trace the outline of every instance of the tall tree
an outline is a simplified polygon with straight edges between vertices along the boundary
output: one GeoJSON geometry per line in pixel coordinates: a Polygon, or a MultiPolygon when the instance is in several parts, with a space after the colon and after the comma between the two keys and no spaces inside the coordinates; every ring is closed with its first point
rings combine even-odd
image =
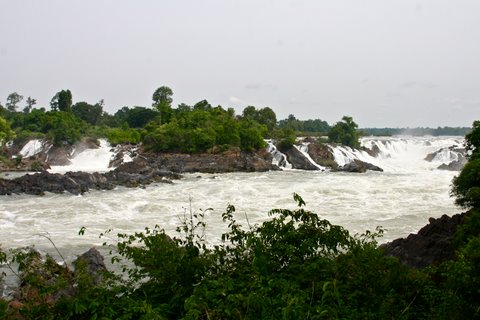
{"type": "Polygon", "coordinates": [[[458,176],[453,179],[452,195],[456,195],[456,203],[466,208],[473,208],[479,210],[480,208],[480,121],[474,121],[472,131],[465,136],[465,146],[469,153],[468,161],[458,176]]]}
{"type": "Polygon", "coordinates": [[[72,103],[72,94],[70,90],[63,90],[59,92],[58,101],[58,107],[60,111],[69,112],[71,111],[72,103]]]}
{"type": "Polygon", "coordinates": [[[57,92],[52,98],[50,102],[50,106],[52,111],[58,111],[58,106],[59,92],[57,92]]]}
{"type": "Polygon", "coordinates": [[[173,93],[172,89],[166,86],[162,86],[154,91],[152,98],[153,102],[152,106],[159,111],[160,115],[160,124],[169,122],[172,114],[172,109],[171,105],[173,101],[172,97],[173,93]]]}
{"type": "Polygon", "coordinates": [[[331,142],[340,143],[344,145],[348,146],[352,148],[360,148],[360,143],[359,141],[360,135],[357,131],[358,125],[354,122],[352,117],[344,116],[341,121],[337,122],[330,130],[328,134],[329,140],[331,142]]]}
{"type": "Polygon", "coordinates": [[[23,108],[24,113],[28,113],[32,110],[33,106],[37,103],[36,99],[34,99],[29,96],[26,101],[26,105],[24,109],[23,108]]]}
{"type": "Polygon", "coordinates": [[[95,125],[99,120],[103,113],[103,100],[101,100],[94,105],[92,105],[86,102],[78,102],[72,106],[72,112],[79,118],[85,121],[90,124],[95,125]]]}
{"type": "Polygon", "coordinates": [[[62,90],[56,93],[55,95],[52,99],[50,103],[52,111],[59,111],[70,112],[72,107],[72,95],[71,91],[67,89],[68,90],[62,90]]]}
{"type": "Polygon", "coordinates": [[[18,92],[14,92],[10,94],[9,94],[7,98],[6,106],[9,111],[14,112],[15,112],[17,108],[17,104],[22,100],[23,100],[23,96],[17,93],[18,92]]]}

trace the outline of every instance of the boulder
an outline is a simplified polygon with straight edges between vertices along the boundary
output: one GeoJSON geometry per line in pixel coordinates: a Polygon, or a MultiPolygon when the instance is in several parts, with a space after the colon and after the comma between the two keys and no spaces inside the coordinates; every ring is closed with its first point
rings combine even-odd
{"type": "Polygon", "coordinates": [[[339,166],[338,165],[335,161],[333,154],[328,146],[328,145],[320,143],[316,142],[318,143],[310,143],[308,146],[308,153],[312,159],[313,160],[318,164],[322,166],[327,167],[334,169],[335,169],[339,166]]]}
{"type": "Polygon", "coordinates": [[[374,171],[378,171],[382,172],[384,170],[383,169],[377,166],[370,163],[366,162],[356,159],[353,160],[353,161],[341,167],[336,168],[335,171],[349,172],[358,173],[363,173],[367,171],[368,170],[374,171]]]}
{"type": "Polygon", "coordinates": [[[311,170],[318,170],[320,169],[316,166],[299,151],[296,147],[292,146],[290,146],[280,151],[282,152],[286,155],[287,159],[287,161],[291,164],[294,169],[311,170]]]}
{"type": "Polygon", "coordinates": [[[75,267],[75,272],[78,272],[81,267],[84,267],[85,269],[92,278],[93,285],[98,285],[102,283],[104,274],[107,270],[106,266],[104,262],[104,258],[97,249],[92,247],[86,252],[79,256],[73,263],[75,267]]]}
{"type": "Polygon", "coordinates": [[[463,223],[465,214],[457,214],[451,217],[444,215],[438,219],[430,218],[429,224],[419,230],[417,234],[411,234],[406,238],[397,239],[381,246],[385,251],[385,254],[396,257],[405,265],[415,268],[421,268],[432,265],[437,265],[445,261],[455,257],[454,236],[458,226],[463,223]]]}

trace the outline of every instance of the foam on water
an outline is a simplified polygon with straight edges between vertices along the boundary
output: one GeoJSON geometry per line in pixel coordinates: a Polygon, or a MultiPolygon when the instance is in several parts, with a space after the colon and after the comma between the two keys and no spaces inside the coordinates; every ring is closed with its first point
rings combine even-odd
{"type": "Polygon", "coordinates": [[[110,170],[109,165],[111,159],[113,158],[114,154],[111,147],[108,142],[104,139],[99,139],[100,144],[99,148],[95,149],[87,149],[75,155],[75,151],[73,152],[74,156],[71,160],[71,164],[64,166],[52,166],[49,172],[54,173],[64,173],[70,171],[98,172],[105,172],[110,170]]]}
{"type": "Polygon", "coordinates": [[[47,151],[51,146],[50,144],[46,143],[43,141],[38,139],[34,139],[27,142],[23,147],[19,153],[22,157],[30,157],[35,155],[43,151],[47,151]]]}

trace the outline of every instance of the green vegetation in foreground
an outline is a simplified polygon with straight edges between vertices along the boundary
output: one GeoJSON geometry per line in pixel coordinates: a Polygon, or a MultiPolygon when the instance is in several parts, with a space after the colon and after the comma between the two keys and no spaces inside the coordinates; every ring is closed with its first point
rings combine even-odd
{"type": "Polygon", "coordinates": [[[294,210],[276,209],[268,212],[272,219],[256,226],[242,226],[235,218],[235,208],[230,205],[222,216],[230,231],[222,235],[222,242],[212,248],[205,245],[203,214],[191,214],[179,229],[179,236],[171,238],[158,226],[132,235],[118,234],[118,243],[109,247],[113,253],[112,262],[123,265],[124,277],[108,272],[103,275],[103,280],[97,286],[83,265],[77,265],[77,272],[73,273],[66,267],[57,265],[49,256],[43,263],[35,259],[35,253],[24,248],[0,255],[3,263],[18,262],[19,276],[23,284],[18,298],[22,304],[9,308],[7,301],[0,301],[0,313],[6,319],[266,319],[472,319],[478,314],[480,306],[479,293],[480,276],[478,260],[480,255],[480,239],[478,234],[460,247],[458,260],[423,270],[414,270],[400,264],[396,259],[384,256],[375,239],[382,234],[382,230],[354,236],[340,226],[336,226],[303,208],[305,204],[298,195],[294,195],[298,208],[294,210]]]}

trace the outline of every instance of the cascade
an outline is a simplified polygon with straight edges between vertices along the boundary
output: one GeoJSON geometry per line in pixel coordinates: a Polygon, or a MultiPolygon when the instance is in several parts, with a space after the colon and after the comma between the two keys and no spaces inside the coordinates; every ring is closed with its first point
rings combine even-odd
{"type": "Polygon", "coordinates": [[[64,173],[70,171],[98,172],[105,172],[110,170],[109,165],[111,159],[113,158],[114,154],[111,147],[108,142],[104,139],[99,139],[100,144],[99,148],[95,149],[87,149],[76,154],[74,150],[72,153],[73,157],[70,165],[62,166],[52,166],[49,171],[52,173],[64,173]]]}
{"type": "Polygon", "coordinates": [[[288,162],[286,155],[279,151],[278,150],[271,140],[266,140],[267,144],[267,151],[272,154],[273,158],[272,163],[283,169],[292,169],[292,165],[288,162]]]}
{"type": "Polygon", "coordinates": [[[320,165],[315,162],[308,153],[308,148],[309,142],[304,142],[300,145],[294,145],[303,155],[306,158],[315,166],[320,170],[322,171],[326,171],[327,169],[327,168],[320,165]]]}
{"type": "Polygon", "coordinates": [[[19,153],[23,158],[34,156],[41,152],[48,152],[48,151],[52,146],[51,144],[41,140],[37,139],[33,139],[33,140],[28,141],[23,147],[19,153]]]}

